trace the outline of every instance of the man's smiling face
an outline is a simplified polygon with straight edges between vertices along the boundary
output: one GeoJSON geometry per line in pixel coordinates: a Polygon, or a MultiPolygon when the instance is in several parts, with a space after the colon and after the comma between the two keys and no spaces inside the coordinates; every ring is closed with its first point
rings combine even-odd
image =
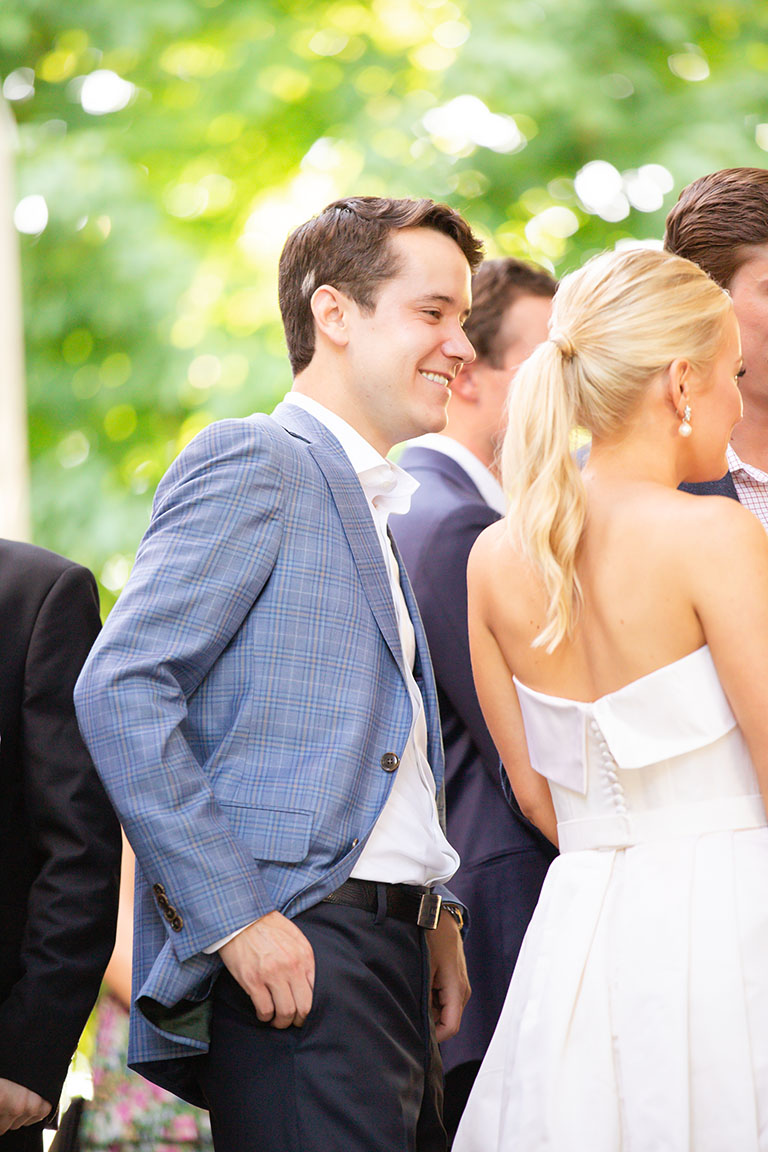
{"type": "Polygon", "coordinates": [[[350,307],[348,356],[360,419],[358,428],[384,455],[394,444],[427,432],[439,431],[445,426],[450,384],[461,365],[474,359],[474,352],[462,328],[470,311],[471,277],[468,261],[457,244],[450,237],[429,228],[414,228],[393,232],[388,241],[398,260],[398,273],[380,288],[374,311],[367,315],[354,304],[350,307]]]}

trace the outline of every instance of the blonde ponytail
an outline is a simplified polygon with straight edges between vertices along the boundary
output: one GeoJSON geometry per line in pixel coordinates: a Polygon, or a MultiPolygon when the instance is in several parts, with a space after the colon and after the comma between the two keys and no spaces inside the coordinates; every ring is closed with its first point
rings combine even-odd
{"type": "Polygon", "coordinates": [[[585,518],[585,494],[580,472],[570,453],[571,432],[575,424],[576,406],[569,377],[573,375],[575,357],[568,338],[561,335],[542,344],[520,368],[515,379],[508,408],[509,421],[502,452],[503,483],[510,502],[507,524],[518,546],[542,576],[548,602],[546,625],[533,643],[551,652],[570,630],[573,612],[581,594],[574,565],[585,518]]]}
{"type": "Polygon", "coordinates": [[[603,253],[563,279],[555,297],[549,337],[519,369],[510,392],[507,429],[502,452],[503,483],[509,499],[507,527],[517,545],[541,577],[547,599],[546,617],[534,644],[551,652],[572,633],[581,595],[576,565],[586,517],[585,491],[578,464],[571,454],[571,434],[578,425],[601,438],[616,435],[628,422],[651,381],[679,357],[702,369],[716,357],[732,306],[728,294],[695,265],[672,254],[650,249],[603,253]]]}

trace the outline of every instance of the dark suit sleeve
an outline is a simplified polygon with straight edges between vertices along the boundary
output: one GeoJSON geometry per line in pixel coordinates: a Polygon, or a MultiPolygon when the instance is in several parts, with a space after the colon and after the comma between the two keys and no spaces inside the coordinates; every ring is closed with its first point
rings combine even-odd
{"type": "Polygon", "coordinates": [[[25,801],[36,849],[37,869],[29,894],[21,958],[21,974],[0,1006],[0,1077],[17,1081],[53,1103],[58,1099],[69,1061],[94,1002],[114,942],[119,874],[120,837],[118,824],[80,736],[73,707],[73,686],[100,626],[95,582],[88,570],[72,564],[59,575],[39,608],[31,635],[25,665],[21,728],[25,801]]]}
{"type": "Polygon", "coordinates": [[[424,545],[424,555],[430,562],[414,565],[414,572],[409,571],[424,623],[437,682],[470,735],[495,786],[499,786],[499,757],[485,723],[476,694],[472,675],[468,633],[466,569],[470,551],[480,533],[499,519],[492,509],[475,503],[454,510],[449,517],[440,521],[424,545]]]}

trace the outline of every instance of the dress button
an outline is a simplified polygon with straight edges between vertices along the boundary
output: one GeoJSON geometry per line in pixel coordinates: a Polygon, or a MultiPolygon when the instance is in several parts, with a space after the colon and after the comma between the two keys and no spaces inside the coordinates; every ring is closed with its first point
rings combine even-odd
{"type": "Polygon", "coordinates": [[[175,915],[170,923],[173,930],[177,932],[181,931],[183,925],[183,921],[182,917],[178,915],[175,915]]]}
{"type": "Polygon", "coordinates": [[[153,891],[156,896],[165,895],[165,890],[163,884],[157,883],[153,885],[153,891]]]}
{"type": "Polygon", "coordinates": [[[380,760],[380,767],[386,772],[393,772],[398,768],[400,761],[399,757],[394,752],[388,752],[383,754],[380,760]]]}

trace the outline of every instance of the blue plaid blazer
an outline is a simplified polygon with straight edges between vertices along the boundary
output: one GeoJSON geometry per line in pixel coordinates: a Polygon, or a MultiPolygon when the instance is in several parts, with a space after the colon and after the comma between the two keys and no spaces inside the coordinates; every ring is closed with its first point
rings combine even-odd
{"type": "MultiPolygon", "coordinates": [[[[207,995],[222,961],[202,949],[276,907],[289,917],[316,903],[348,877],[389,794],[394,775],[382,769],[383,755],[402,754],[413,722],[394,608],[375,527],[359,481],[338,441],[314,417],[292,405],[279,405],[274,414],[212,424],[185,449],[161,482],[131,577],[99,637],[76,688],[76,701],[82,733],[136,853],[138,863],[132,1023],[129,1063],[164,1062],[142,1072],[191,1100],[197,1098],[177,1058],[206,1050],[207,995]]],[[[423,693],[438,806],[442,805],[443,759],[434,683],[423,629],[407,576],[400,566],[404,592],[417,635],[416,679],[423,693]]]]}

